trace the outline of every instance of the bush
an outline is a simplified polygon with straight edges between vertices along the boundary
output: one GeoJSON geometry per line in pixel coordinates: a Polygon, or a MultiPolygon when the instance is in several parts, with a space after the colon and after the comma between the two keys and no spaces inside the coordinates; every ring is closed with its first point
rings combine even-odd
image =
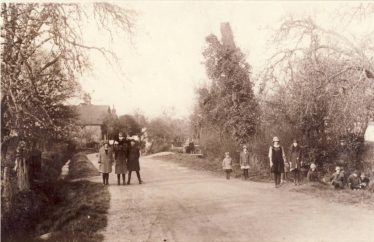
{"type": "Polygon", "coordinates": [[[171,145],[170,144],[160,143],[155,143],[157,142],[153,143],[151,148],[149,152],[151,153],[155,153],[169,151],[171,147],[171,145]]]}

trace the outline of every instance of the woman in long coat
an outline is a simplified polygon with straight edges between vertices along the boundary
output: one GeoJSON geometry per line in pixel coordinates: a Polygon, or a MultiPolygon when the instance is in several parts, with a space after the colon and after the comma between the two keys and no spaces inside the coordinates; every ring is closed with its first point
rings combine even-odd
{"type": "Polygon", "coordinates": [[[115,174],[117,174],[117,181],[119,186],[120,184],[120,179],[122,173],[123,184],[125,185],[126,176],[127,170],[127,164],[128,148],[127,143],[122,133],[119,133],[119,138],[115,147],[115,153],[114,151],[115,157],[115,174]]]}
{"type": "Polygon", "coordinates": [[[140,167],[139,163],[140,151],[138,146],[135,141],[136,140],[131,140],[130,143],[127,167],[129,172],[128,176],[128,180],[127,184],[129,185],[131,180],[131,175],[132,171],[135,171],[136,172],[139,183],[140,184],[142,184],[142,181],[140,177],[140,167]]]}
{"type": "Polygon", "coordinates": [[[296,185],[300,185],[300,178],[301,160],[301,149],[296,139],[294,139],[289,151],[290,170],[293,174],[294,180],[294,184],[296,185]]]}
{"type": "Polygon", "coordinates": [[[108,142],[105,142],[103,146],[99,149],[99,158],[98,163],[100,164],[99,166],[99,170],[102,174],[103,179],[103,183],[104,185],[108,185],[109,175],[112,171],[113,158],[113,154],[112,150],[109,146],[108,142]]]}
{"type": "Polygon", "coordinates": [[[274,174],[275,186],[277,189],[280,185],[281,179],[281,174],[284,173],[284,163],[286,159],[283,147],[281,145],[280,147],[280,142],[278,137],[274,137],[273,140],[273,144],[269,149],[269,158],[271,170],[274,174]]]}

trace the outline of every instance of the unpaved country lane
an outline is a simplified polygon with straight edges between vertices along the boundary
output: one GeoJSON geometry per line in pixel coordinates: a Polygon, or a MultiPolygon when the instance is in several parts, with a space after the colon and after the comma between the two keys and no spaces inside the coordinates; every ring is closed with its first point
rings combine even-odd
{"type": "MultiPolygon", "coordinates": [[[[109,190],[111,194],[111,203],[108,215],[108,225],[103,233],[106,241],[221,241],[335,241],[374,241],[374,212],[352,206],[332,203],[303,194],[273,188],[272,184],[249,182],[233,179],[228,181],[222,178],[195,171],[170,163],[152,158],[142,157],[141,162],[141,174],[146,184],[139,185],[134,173],[132,179],[132,186],[117,186],[115,174],[111,173],[109,190]]],[[[97,166],[97,159],[95,155],[89,155],[90,160],[97,166]]]]}

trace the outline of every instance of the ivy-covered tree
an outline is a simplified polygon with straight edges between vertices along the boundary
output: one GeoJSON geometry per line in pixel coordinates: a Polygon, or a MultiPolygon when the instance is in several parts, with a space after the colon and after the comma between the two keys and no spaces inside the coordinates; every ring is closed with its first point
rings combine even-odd
{"type": "Polygon", "coordinates": [[[205,60],[207,75],[211,82],[207,87],[200,88],[198,91],[198,106],[197,111],[199,120],[197,123],[206,127],[214,128],[221,135],[228,134],[239,143],[246,143],[255,134],[259,116],[259,108],[253,90],[253,84],[250,78],[250,66],[247,62],[245,56],[238,47],[236,47],[231,29],[229,23],[222,23],[221,28],[222,39],[220,42],[215,35],[211,34],[206,38],[207,46],[203,53],[205,60]]]}

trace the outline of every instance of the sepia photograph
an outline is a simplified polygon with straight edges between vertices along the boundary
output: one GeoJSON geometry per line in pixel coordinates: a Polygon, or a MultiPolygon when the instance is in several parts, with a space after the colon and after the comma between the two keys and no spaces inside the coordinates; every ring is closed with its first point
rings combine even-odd
{"type": "Polygon", "coordinates": [[[1,3],[1,97],[1,242],[312,242],[374,242],[374,1],[284,1],[172,0],[26,1],[5,1],[1,3]]]}

